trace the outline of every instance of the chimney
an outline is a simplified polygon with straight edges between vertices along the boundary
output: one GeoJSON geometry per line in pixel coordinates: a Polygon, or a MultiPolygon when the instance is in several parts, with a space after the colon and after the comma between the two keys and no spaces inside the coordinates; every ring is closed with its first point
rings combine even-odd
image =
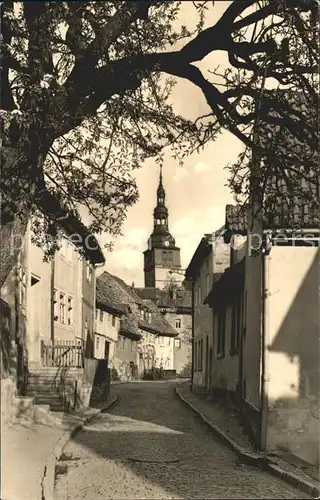
{"type": "Polygon", "coordinates": [[[131,287],[133,289],[135,288],[135,284],[133,281],[131,287]]]}

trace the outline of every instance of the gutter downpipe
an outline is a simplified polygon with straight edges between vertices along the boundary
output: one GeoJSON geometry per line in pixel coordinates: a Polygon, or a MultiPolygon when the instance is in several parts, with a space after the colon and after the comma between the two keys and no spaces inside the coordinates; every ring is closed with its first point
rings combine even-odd
{"type": "Polygon", "coordinates": [[[270,252],[272,245],[269,234],[267,232],[264,236],[264,250],[262,256],[262,315],[261,328],[262,332],[261,337],[261,404],[260,427],[260,446],[262,451],[266,451],[267,445],[268,406],[269,361],[268,351],[269,331],[269,298],[270,294],[269,289],[270,263],[270,252]]]}

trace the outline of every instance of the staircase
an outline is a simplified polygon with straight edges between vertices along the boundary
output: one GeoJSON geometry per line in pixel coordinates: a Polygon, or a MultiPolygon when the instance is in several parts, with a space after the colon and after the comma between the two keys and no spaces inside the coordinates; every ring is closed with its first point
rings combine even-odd
{"type": "Polygon", "coordinates": [[[51,412],[63,412],[68,411],[73,408],[74,400],[74,380],[82,374],[82,370],[77,368],[39,367],[30,368],[31,371],[28,377],[27,396],[34,398],[35,405],[47,405],[51,412]]]}

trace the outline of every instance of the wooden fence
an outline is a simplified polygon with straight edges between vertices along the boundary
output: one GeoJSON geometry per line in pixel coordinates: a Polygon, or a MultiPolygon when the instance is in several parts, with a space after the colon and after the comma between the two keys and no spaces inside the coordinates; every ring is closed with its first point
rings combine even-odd
{"type": "Polygon", "coordinates": [[[71,341],[65,340],[57,340],[53,343],[47,343],[41,342],[41,349],[42,365],[47,367],[51,366],[55,366],[83,368],[84,366],[84,362],[85,342],[80,339],[71,341]]]}

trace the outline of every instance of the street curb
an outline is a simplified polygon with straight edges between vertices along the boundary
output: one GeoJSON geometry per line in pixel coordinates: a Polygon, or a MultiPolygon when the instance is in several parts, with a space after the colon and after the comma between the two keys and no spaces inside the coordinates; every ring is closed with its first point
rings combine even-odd
{"type": "Polygon", "coordinates": [[[64,432],[55,445],[53,450],[48,456],[46,460],[42,481],[42,500],[54,500],[54,491],[55,469],[56,463],[59,459],[68,441],[72,438],[87,424],[95,417],[99,414],[104,412],[114,406],[119,402],[119,396],[115,394],[115,397],[101,409],[93,409],[92,413],[80,423],[64,432]]]}
{"type": "Polygon", "coordinates": [[[249,453],[241,447],[221,430],[219,427],[214,424],[198,409],[181,394],[178,387],[175,387],[175,393],[181,400],[183,402],[207,424],[210,428],[241,460],[250,465],[261,468],[300,490],[315,498],[320,498],[320,489],[314,486],[313,484],[299,478],[293,474],[282,469],[277,464],[273,463],[272,459],[264,454],[249,453]]]}

